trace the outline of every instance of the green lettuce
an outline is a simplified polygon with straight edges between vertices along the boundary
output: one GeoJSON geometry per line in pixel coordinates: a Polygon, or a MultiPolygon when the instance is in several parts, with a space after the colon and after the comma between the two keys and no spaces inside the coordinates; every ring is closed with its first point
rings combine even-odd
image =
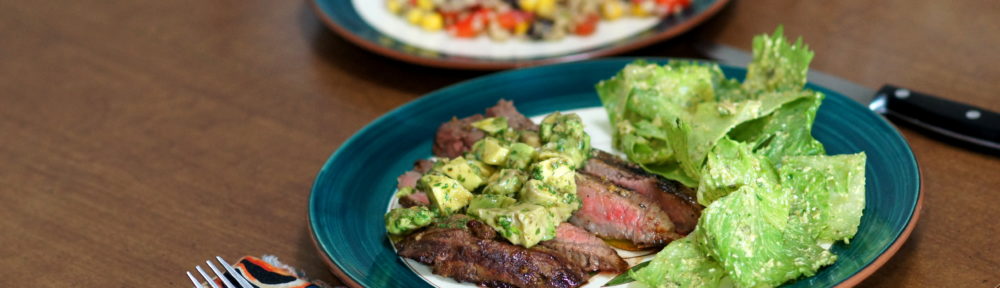
{"type": "Polygon", "coordinates": [[[786,156],[780,169],[771,164],[765,155],[751,152],[751,144],[724,138],[710,154],[706,169],[717,169],[706,173],[718,177],[711,181],[704,180],[701,189],[712,187],[722,192],[703,211],[696,231],[686,238],[671,243],[652,260],[648,266],[631,273],[632,278],[651,287],[717,287],[718,279],[708,271],[713,267],[721,266],[730,280],[738,287],[774,287],[790,280],[812,275],[823,266],[831,264],[837,259],[827,248],[835,242],[853,237],[860,222],[864,205],[864,186],[865,154],[801,156],[786,156]]]}
{"type": "Polygon", "coordinates": [[[865,205],[865,168],[866,154],[862,152],[855,154],[828,156],[798,156],[786,157],[779,171],[782,182],[787,190],[796,191],[799,200],[792,205],[791,222],[799,223],[815,233],[819,239],[828,243],[840,240],[847,242],[856,234],[865,205]]]}
{"type": "Polygon", "coordinates": [[[806,84],[809,64],[814,56],[814,54],[800,37],[794,43],[790,43],[783,35],[783,28],[779,26],[771,36],[763,35],[754,38],[752,47],[753,59],[748,65],[746,78],[743,83],[744,90],[752,93],[772,91],[790,90],[797,90],[806,84]]]}
{"type": "Polygon", "coordinates": [[[811,129],[824,94],[804,89],[808,65],[814,54],[800,40],[789,42],[780,27],[773,34],[754,37],[753,58],[743,83],[724,78],[718,65],[678,61],[661,66],[640,62],[630,64],[617,75],[598,84],[597,90],[614,128],[614,146],[645,169],[697,189],[697,201],[705,207],[696,230],[686,238],[672,242],[644,267],[629,272],[631,278],[651,287],[717,287],[728,280],[738,287],[773,287],[800,277],[813,275],[823,266],[832,264],[837,258],[828,248],[837,241],[848,241],[856,234],[865,205],[865,153],[827,156],[823,145],[811,136],[811,129]]]}
{"type": "Polygon", "coordinates": [[[660,252],[642,269],[628,272],[632,278],[651,287],[718,287],[726,273],[720,264],[709,257],[697,242],[697,231],[689,236],[672,242],[660,252]]]}
{"type": "Polygon", "coordinates": [[[754,149],[762,151],[775,163],[779,163],[782,155],[819,155],[823,153],[822,145],[811,137],[811,126],[823,94],[802,89],[812,53],[800,40],[793,44],[784,39],[780,27],[773,36],[763,35],[754,39],[754,60],[749,66],[746,80],[741,84],[732,79],[727,79],[717,65],[690,61],[672,61],[663,66],[638,61],[627,66],[615,76],[597,84],[596,89],[613,127],[613,145],[646,170],[694,187],[699,184],[707,155],[723,137],[729,136],[739,141],[754,143],[754,149]]]}

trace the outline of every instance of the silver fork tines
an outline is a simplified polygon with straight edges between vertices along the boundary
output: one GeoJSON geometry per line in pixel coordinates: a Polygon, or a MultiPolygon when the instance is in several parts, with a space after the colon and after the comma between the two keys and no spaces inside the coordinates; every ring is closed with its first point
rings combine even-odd
{"type": "MultiPolygon", "coordinates": [[[[253,286],[239,273],[222,258],[216,255],[216,259],[237,282],[239,287],[236,286],[225,277],[223,272],[222,272],[210,261],[206,261],[206,263],[209,267],[227,288],[253,288],[253,286]]],[[[200,265],[195,267],[199,273],[212,288],[220,288],[205,271],[200,265]]],[[[187,272],[188,276],[193,283],[195,288],[206,288],[201,283],[191,272],[187,272]]]]}

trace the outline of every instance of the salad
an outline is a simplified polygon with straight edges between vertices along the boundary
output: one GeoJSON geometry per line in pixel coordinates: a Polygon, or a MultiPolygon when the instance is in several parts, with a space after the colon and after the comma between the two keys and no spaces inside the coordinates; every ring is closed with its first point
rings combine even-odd
{"type": "Polygon", "coordinates": [[[443,30],[457,38],[473,38],[484,34],[494,41],[504,41],[514,38],[524,38],[532,40],[558,40],[570,35],[586,36],[595,33],[601,20],[612,21],[626,16],[637,17],[664,17],[684,11],[691,5],[691,0],[386,0],[386,8],[392,13],[403,17],[410,23],[418,26],[427,31],[438,31],[443,30]]]}
{"type": "Polygon", "coordinates": [[[823,145],[811,136],[811,128],[824,94],[804,88],[809,63],[814,53],[800,40],[789,42],[778,27],[774,34],[757,36],[753,41],[753,58],[744,81],[726,78],[717,65],[686,61],[674,61],[662,66],[640,62],[628,65],[615,76],[597,84],[596,89],[614,127],[614,146],[646,170],[697,188],[697,201],[705,207],[695,230],[686,237],[669,244],[648,263],[633,268],[614,283],[627,282],[630,278],[652,287],[717,287],[729,281],[739,287],[772,287],[800,277],[814,275],[821,267],[832,264],[837,258],[829,249],[837,241],[849,242],[856,232],[865,206],[865,153],[826,156],[823,145]]]}

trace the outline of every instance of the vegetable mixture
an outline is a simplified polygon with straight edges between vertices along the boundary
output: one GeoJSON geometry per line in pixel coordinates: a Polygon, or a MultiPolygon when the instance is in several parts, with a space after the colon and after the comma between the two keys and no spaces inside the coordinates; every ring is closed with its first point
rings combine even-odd
{"type": "MultiPolygon", "coordinates": [[[[473,123],[474,127],[485,132],[487,136],[473,144],[471,151],[465,155],[450,159],[439,159],[431,170],[418,180],[416,189],[426,192],[430,201],[430,207],[395,208],[385,215],[386,227],[389,234],[404,235],[431,224],[439,217],[462,213],[479,220],[494,228],[500,235],[514,244],[529,248],[542,241],[554,239],[557,225],[568,219],[581,205],[576,195],[575,169],[583,164],[590,152],[590,137],[584,131],[581,119],[575,114],[563,114],[556,112],[544,118],[538,132],[511,129],[504,117],[489,118],[473,123]]],[[[397,193],[409,193],[411,190],[401,190],[397,193]]]]}
{"type": "Polygon", "coordinates": [[[681,12],[690,6],[692,0],[386,0],[386,6],[389,11],[402,17],[412,24],[421,27],[427,31],[445,30],[452,36],[462,38],[472,38],[484,34],[497,41],[505,41],[512,38],[525,38],[533,40],[557,40],[569,35],[587,36],[593,34],[598,28],[598,23],[601,19],[611,21],[625,16],[640,17],[662,17],[681,12]]]}
{"type": "Polygon", "coordinates": [[[716,287],[727,280],[739,287],[773,287],[802,276],[812,276],[820,267],[834,263],[837,257],[828,248],[837,241],[847,242],[856,234],[865,204],[865,153],[827,156],[822,144],[811,136],[811,127],[824,94],[804,88],[808,66],[814,54],[800,39],[793,43],[784,38],[780,26],[774,34],[757,36],[753,41],[753,59],[743,82],[726,78],[716,64],[674,61],[662,66],[640,62],[630,64],[615,76],[598,84],[597,90],[614,128],[614,146],[646,170],[697,188],[697,199],[705,208],[695,231],[685,238],[668,244],[649,264],[629,272],[629,276],[651,287],[716,287]]]}

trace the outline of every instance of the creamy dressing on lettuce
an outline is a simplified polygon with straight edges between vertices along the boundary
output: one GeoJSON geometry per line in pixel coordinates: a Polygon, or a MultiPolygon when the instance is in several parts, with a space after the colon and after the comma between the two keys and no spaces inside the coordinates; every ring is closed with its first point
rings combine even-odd
{"type": "Polygon", "coordinates": [[[793,43],[784,38],[780,26],[774,34],[757,36],[753,42],[753,58],[744,82],[726,78],[716,64],[674,61],[662,66],[638,61],[627,66],[615,76],[598,84],[596,88],[614,128],[613,145],[646,170],[697,188],[698,203],[706,206],[695,231],[685,238],[668,244],[647,266],[629,272],[632,278],[651,287],[714,287],[730,282],[739,287],[773,287],[800,277],[813,275],[822,267],[833,263],[837,258],[828,248],[837,241],[849,241],[857,231],[864,206],[865,153],[827,156],[822,144],[811,136],[811,128],[824,94],[804,89],[808,65],[814,55],[800,39],[793,43]]]}

